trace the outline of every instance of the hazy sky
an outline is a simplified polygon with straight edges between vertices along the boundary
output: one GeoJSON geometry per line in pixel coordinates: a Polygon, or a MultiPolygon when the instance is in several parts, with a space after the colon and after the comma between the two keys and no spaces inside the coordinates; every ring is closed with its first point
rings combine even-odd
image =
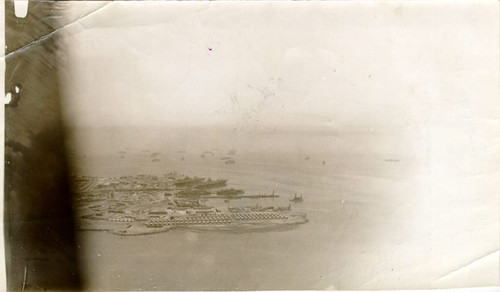
{"type": "MultiPolygon", "coordinates": [[[[338,163],[364,162],[366,156],[381,164],[408,166],[412,171],[412,182],[397,195],[409,197],[407,205],[398,206],[390,216],[404,213],[405,220],[394,222],[429,245],[409,247],[396,240],[390,257],[383,258],[374,253],[374,261],[388,269],[397,259],[407,268],[406,257],[421,258],[428,272],[445,271],[435,283],[421,276],[422,284],[436,287],[483,286],[493,282],[474,279],[498,279],[498,202],[500,153],[499,132],[500,111],[499,86],[499,32],[498,1],[454,1],[437,3],[432,1],[379,2],[363,1],[341,1],[337,2],[264,3],[260,2],[185,2],[137,3],[133,2],[97,3],[65,3],[72,19],[81,18],[61,31],[66,45],[67,65],[64,72],[65,110],[67,121],[72,125],[93,127],[69,132],[79,137],[78,147],[100,151],[106,147],[115,151],[128,146],[174,150],[195,147],[206,149],[220,145],[254,154],[259,150],[293,153],[327,161],[329,166],[338,163]],[[232,135],[206,128],[189,131],[182,127],[216,126],[239,129],[232,135]],[[141,126],[142,132],[122,128],[114,131],[99,126],[141,126]],[[249,130],[264,130],[257,140],[249,130]],[[386,158],[401,160],[399,164],[387,163],[386,158]],[[479,262],[486,254],[489,258],[486,265],[479,262]],[[302,134],[314,131],[313,140],[302,134]],[[312,155],[323,150],[333,155],[312,155]],[[265,131],[275,128],[283,130],[269,134],[265,131]],[[173,131],[163,130],[168,125],[173,131]]],[[[378,194],[367,213],[382,206],[378,194]]],[[[397,283],[404,283],[392,270],[387,277],[397,283]]],[[[375,178],[380,175],[376,170],[360,168],[375,178]]],[[[373,240],[387,239],[383,234],[392,234],[393,230],[387,226],[387,231],[373,240]]],[[[361,261],[358,267],[378,271],[361,261]]],[[[393,180],[384,180],[389,188],[393,180]]],[[[380,197],[388,198],[382,189],[380,197]]]]}
{"type": "MultiPolygon", "coordinates": [[[[425,123],[437,123],[452,120],[479,117],[495,117],[495,109],[484,104],[499,105],[493,97],[498,91],[486,85],[497,80],[498,45],[491,36],[498,26],[495,11],[485,12],[484,3],[466,4],[378,3],[280,3],[141,3],[120,2],[108,4],[67,27],[65,41],[69,58],[65,84],[67,113],[73,125],[117,125],[176,126],[223,125],[234,128],[301,127],[317,127],[335,131],[354,129],[414,129],[425,123]],[[486,100],[477,105],[476,100],[486,100]]],[[[73,16],[90,12],[103,3],[73,3],[68,6],[73,16]]]]}

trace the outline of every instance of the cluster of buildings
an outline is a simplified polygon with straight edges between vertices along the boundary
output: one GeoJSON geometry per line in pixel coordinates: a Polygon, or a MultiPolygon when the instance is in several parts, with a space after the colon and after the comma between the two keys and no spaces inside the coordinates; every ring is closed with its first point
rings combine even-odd
{"type": "MultiPolygon", "coordinates": [[[[101,177],[79,176],[73,178],[73,188],[76,195],[74,200],[77,207],[77,211],[81,218],[93,220],[105,220],[113,222],[128,222],[143,221],[147,222],[160,218],[203,214],[203,215],[220,213],[220,210],[204,205],[199,198],[206,196],[215,196],[226,187],[226,180],[215,180],[196,177],[182,177],[173,172],[162,176],[146,175],[111,177],[107,178],[101,177]]],[[[230,193],[235,194],[235,189],[228,189],[230,193]]],[[[244,191],[236,191],[238,195],[244,191]]]]}

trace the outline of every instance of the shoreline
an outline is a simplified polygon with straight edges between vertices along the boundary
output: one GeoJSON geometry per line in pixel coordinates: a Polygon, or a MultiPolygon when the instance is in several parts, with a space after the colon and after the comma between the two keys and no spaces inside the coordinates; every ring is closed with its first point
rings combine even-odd
{"type": "Polygon", "coordinates": [[[136,236],[163,233],[173,230],[182,230],[208,232],[225,232],[242,233],[255,232],[278,231],[295,227],[308,222],[305,214],[300,213],[289,214],[289,218],[285,220],[270,220],[265,222],[259,221],[255,221],[239,222],[237,221],[225,224],[214,224],[206,225],[200,224],[171,226],[167,225],[159,227],[147,227],[146,223],[138,222],[127,222],[129,223],[91,220],[83,220],[76,229],[78,231],[105,231],[108,233],[121,236],[136,236]]]}

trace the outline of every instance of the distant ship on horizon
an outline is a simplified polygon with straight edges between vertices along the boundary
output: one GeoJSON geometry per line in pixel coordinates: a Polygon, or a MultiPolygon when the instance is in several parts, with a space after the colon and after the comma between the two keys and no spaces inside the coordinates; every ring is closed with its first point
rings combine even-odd
{"type": "Polygon", "coordinates": [[[297,196],[295,193],[294,196],[292,199],[289,200],[292,202],[301,202],[303,201],[302,194],[301,196],[297,196]]]}

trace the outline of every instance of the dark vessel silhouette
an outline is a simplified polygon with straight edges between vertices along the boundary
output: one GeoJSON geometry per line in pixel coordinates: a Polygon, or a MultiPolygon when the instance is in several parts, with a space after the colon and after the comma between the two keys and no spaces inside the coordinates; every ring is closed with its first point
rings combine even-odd
{"type": "Polygon", "coordinates": [[[206,180],[197,184],[195,187],[198,188],[207,188],[205,189],[216,188],[225,187],[226,185],[227,180],[225,179],[211,180],[210,178],[206,180]]]}
{"type": "Polygon", "coordinates": [[[245,193],[244,192],[244,191],[240,189],[228,188],[230,189],[225,189],[219,190],[215,193],[219,196],[237,196],[245,193]]]}
{"type": "Polygon", "coordinates": [[[203,178],[195,177],[194,178],[186,177],[186,178],[178,180],[174,182],[174,185],[178,187],[191,187],[197,184],[202,182],[204,180],[203,178]]]}

